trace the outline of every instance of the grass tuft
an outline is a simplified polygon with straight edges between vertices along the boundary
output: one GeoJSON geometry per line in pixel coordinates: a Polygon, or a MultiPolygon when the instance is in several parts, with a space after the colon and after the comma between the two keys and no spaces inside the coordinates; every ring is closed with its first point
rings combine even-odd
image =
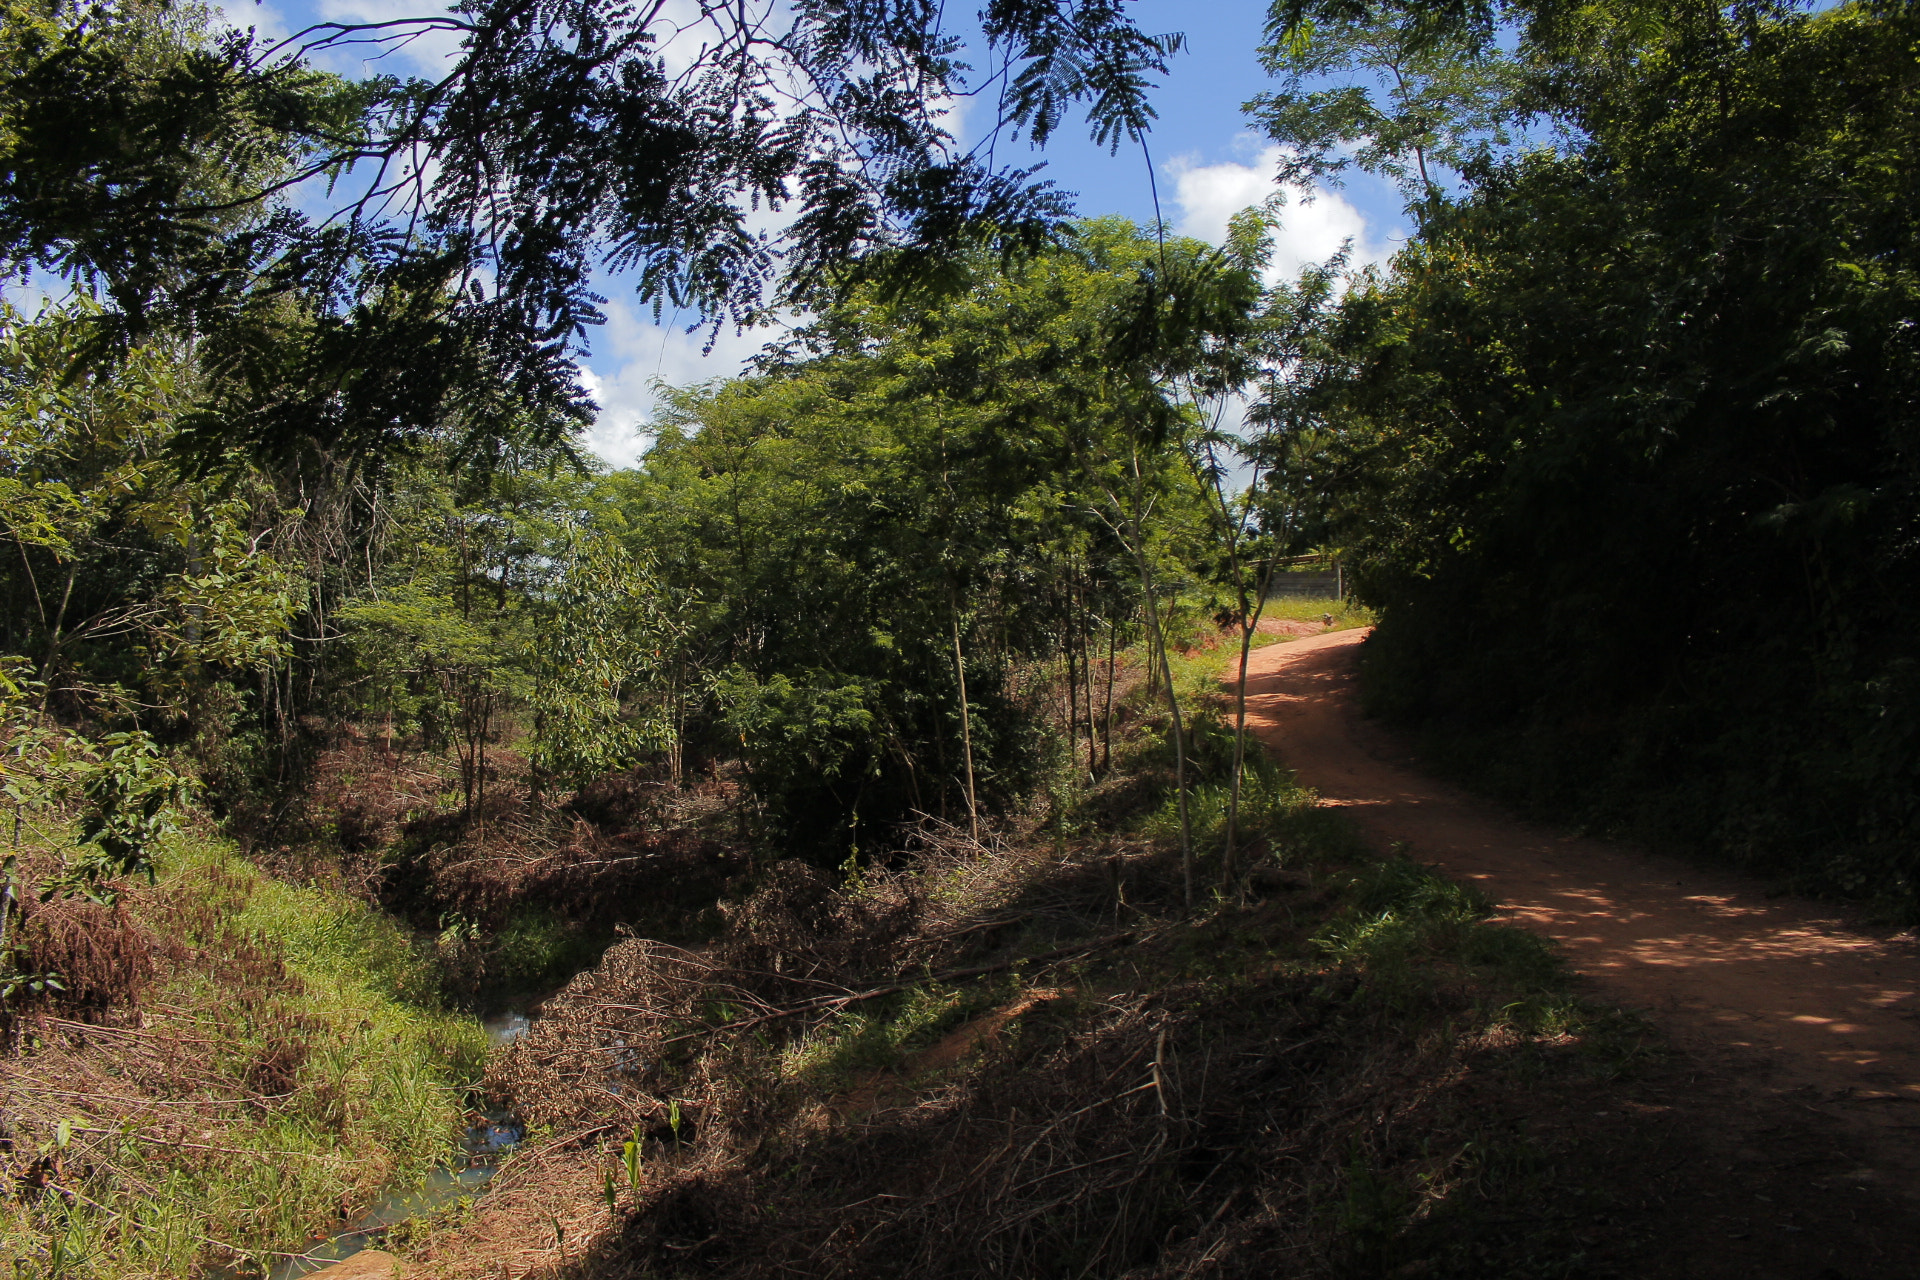
{"type": "Polygon", "coordinates": [[[0,1206],[0,1249],[15,1259],[16,1276],[70,1279],[193,1276],[217,1265],[243,1277],[333,1231],[387,1186],[412,1184],[455,1156],[468,1087],[478,1076],[488,1046],[477,1022],[439,1009],[433,956],[389,919],[341,895],[269,879],[221,843],[190,836],[173,841],[156,888],[127,896],[135,913],[167,941],[168,961],[140,1010],[102,1018],[100,1031],[80,1023],[49,1023],[0,1068],[14,1159],[33,1161],[38,1190],[0,1206]]]}

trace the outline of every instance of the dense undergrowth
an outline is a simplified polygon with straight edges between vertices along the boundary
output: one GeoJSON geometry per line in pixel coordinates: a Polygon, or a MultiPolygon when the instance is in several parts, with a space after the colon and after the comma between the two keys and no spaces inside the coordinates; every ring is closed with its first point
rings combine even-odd
{"type": "Polygon", "coordinates": [[[458,1155],[458,1137],[487,1046],[478,1022],[443,1009],[435,950],[368,905],[328,890],[298,887],[264,875],[215,836],[189,831],[168,842],[156,885],[130,888],[112,909],[72,898],[34,905],[25,925],[26,946],[43,969],[64,975],[64,998],[15,1008],[12,1051],[0,1060],[0,1154],[11,1192],[0,1205],[0,1248],[18,1277],[78,1278],[251,1275],[357,1214],[382,1187],[411,1184],[458,1155]]]}
{"type": "Polygon", "coordinates": [[[414,742],[392,743],[346,726],[317,758],[311,787],[286,824],[289,843],[271,852],[270,861],[284,876],[336,885],[434,941],[441,994],[449,1003],[484,1013],[536,1000],[597,959],[619,929],[687,942],[716,927],[711,904],[744,860],[738,769],[717,767],[677,784],[658,766],[601,776],[570,796],[535,795],[524,758],[504,745],[494,750],[487,803],[470,813],[447,788],[455,779],[455,762],[414,742]]]}
{"type": "MultiPolygon", "coordinates": [[[[694,947],[725,931],[755,844],[738,780],[722,767],[676,784],[653,769],[603,777],[566,799],[533,795],[519,756],[497,748],[489,801],[474,812],[463,806],[453,754],[342,724],[317,753],[306,790],[281,802],[285,842],[242,856],[202,818],[183,823],[152,848],[155,883],[121,878],[87,896],[72,891],[21,896],[8,972],[55,976],[57,987],[12,992],[5,1006],[12,1050],[0,1065],[6,1168],[14,1183],[1,1237],[21,1276],[246,1275],[355,1219],[380,1192],[413,1184],[459,1155],[457,1140],[487,1048],[474,1012],[540,998],[624,935],[671,939],[694,947]]],[[[919,1012],[908,1016],[885,1001],[850,1014],[846,1026],[785,1047],[795,1079],[837,1082],[908,1043],[980,1004],[977,988],[903,995],[919,1012]]],[[[57,885],[71,823],[57,806],[37,813],[13,875],[15,885],[57,885]]],[[[1050,825],[1063,834],[1084,820],[1062,811],[1050,825]]],[[[875,867],[876,884],[898,880],[899,868],[875,867]]],[[[531,1119],[545,1118],[535,1098],[522,1105],[531,1119]]]]}
{"type": "MultiPolygon", "coordinates": [[[[1182,909],[1164,720],[1136,686],[1112,773],[1101,783],[997,823],[977,842],[955,827],[927,821],[897,857],[833,873],[795,862],[760,863],[732,886],[718,937],[696,950],[632,938],[550,1000],[532,1031],[489,1064],[488,1084],[546,1135],[467,1221],[411,1245],[428,1272],[459,1276],[484,1265],[541,1276],[1383,1275],[1578,1275],[1585,1246],[1518,1209],[1587,1174],[1487,1101],[1526,1094],[1531,1105],[1603,1088],[1648,1052],[1636,1022],[1580,1002],[1543,943],[1488,920],[1487,901],[1406,861],[1369,858],[1342,821],[1270,764],[1257,765],[1243,801],[1244,873],[1193,914],[1182,909]]],[[[1218,703],[1195,721],[1196,817],[1203,880],[1218,868],[1227,732],[1218,703]]],[[[1230,655],[1220,649],[1176,665],[1189,695],[1200,696],[1230,655]]]]}

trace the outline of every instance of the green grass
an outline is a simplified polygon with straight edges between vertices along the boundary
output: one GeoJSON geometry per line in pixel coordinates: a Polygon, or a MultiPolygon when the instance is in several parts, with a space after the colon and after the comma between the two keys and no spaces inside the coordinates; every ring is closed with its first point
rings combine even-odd
{"type": "Polygon", "coordinates": [[[1561,963],[1545,941],[1515,928],[1488,923],[1493,904],[1478,890],[1442,878],[1409,860],[1397,858],[1362,865],[1345,875],[1340,910],[1313,935],[1312,944],[1334,964],[1365,976],[1370,997],[1394,1005],[1422,1002],[1429,993],[1437,966],[1461,967],[1501,981],[1529,997],[1560,994],[1566,985],[1561,963]]]}
{"type": "MultiPolygon", "coordinates": [[[[15,1142],[61,1157],[72,1197],[17,1198],[0,1209],[0,1251],[14,1258],[16,1277],[180,1277],[203,1273],[209,1264],[239,1264],[239,1275],[338,1227],[386,1186],[411,1184],[454,1155],[468,1088],[479,1073],[487,1043],[478,1022],[437,1008],[433,957],[386,917],[339,894],[274,881],[213,840],[176,840],[157,892],[140,900],[152,924],[194,950],[146,1001],[163,1014],[153,1025],[180,1033],[184,1057],[173,1088],[149,1093],[166,1104],[144,1109],[98,1097],[46,1102],[42,1114],[21,1116],[15,1142]],[[188,1098],[234,1098],[250,1093],[253,1099],[230,1105],[176,1105],[188,1098]]],[[[137,1096],[139,1084],[114,1088],[117,1096],[137,1096]]]]}
{"type": "Polygon", "coordinates": [[[1268,600],[1261,614],[1262,619],[1280,619],[1319,622],[1330,613],[1335,620],[1330,630],[1340,630],[1373,625],[1377,619],[1374,611],[1351,599],[1291,597],[1275,597],[1268,600]]]}
{"type": "Polygon", "coordinates": [[[860,1008],[852,1009],[788,1047],[782,1055],[781,1075],[816,1089],[834,1091],[848,1088],[863,1073],[897,1069],[914,1053],[933,1045],[943,1034],[1009,994],[1004,981],[975,983],[959,989],[932,981],[860,1008]]]}

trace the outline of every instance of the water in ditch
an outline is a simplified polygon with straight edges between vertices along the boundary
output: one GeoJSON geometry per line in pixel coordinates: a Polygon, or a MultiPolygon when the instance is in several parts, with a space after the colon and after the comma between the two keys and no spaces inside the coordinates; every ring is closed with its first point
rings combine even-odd
{"type": "MultiPolygon", "coordinates": [[[[459,1201],[479,1195],[497,1172],[499,1160],[524,1138],[524,1128],[510,1114],[490,1112],[468,1128],[462,1139],[463,1165],[435,1170],[422,1185],[386,1192],[348,1227],[297,1255],[284,1257],[268,1271],[269,1280],[297,1280],[344,1260],[378,1243],[393,1226],[432,1214],[459,1201]]],[[[490,1039],[495,1045],[506,1043],[525,1033],[531,1024],[534,1011],[511,1009],[483,1020],[490,1039]]]]}

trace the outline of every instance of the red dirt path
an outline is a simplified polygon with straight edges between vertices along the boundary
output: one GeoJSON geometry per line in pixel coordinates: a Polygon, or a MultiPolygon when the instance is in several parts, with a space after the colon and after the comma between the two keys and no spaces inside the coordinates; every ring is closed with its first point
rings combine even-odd
{"type": "Polygon", "coordinates": [[[1759,881],[1618,844],[1555,833],[1504,814],[1496,805],[1421,775],[1398,740],[1360,717],[1353,696],[1353,655],[1368,632],[1354,629],[1266,647],[1253,653],[1247,682],[1250,726],[1327,804],[1347,809],[1370,842],[1383,851],[1404,842],[1407,855],[1455,879],[1476,883],[1497,901],[1501,918],[1550,937],[1606,999],[1643,1012],[1684,1050],[1707,1054],[1748,1081],[1840,1121],[1895,1167],[1920,1168],[1920,950],[1911,937],[1862,926],[1841,906],[1770,895],[1759,881]]]}

